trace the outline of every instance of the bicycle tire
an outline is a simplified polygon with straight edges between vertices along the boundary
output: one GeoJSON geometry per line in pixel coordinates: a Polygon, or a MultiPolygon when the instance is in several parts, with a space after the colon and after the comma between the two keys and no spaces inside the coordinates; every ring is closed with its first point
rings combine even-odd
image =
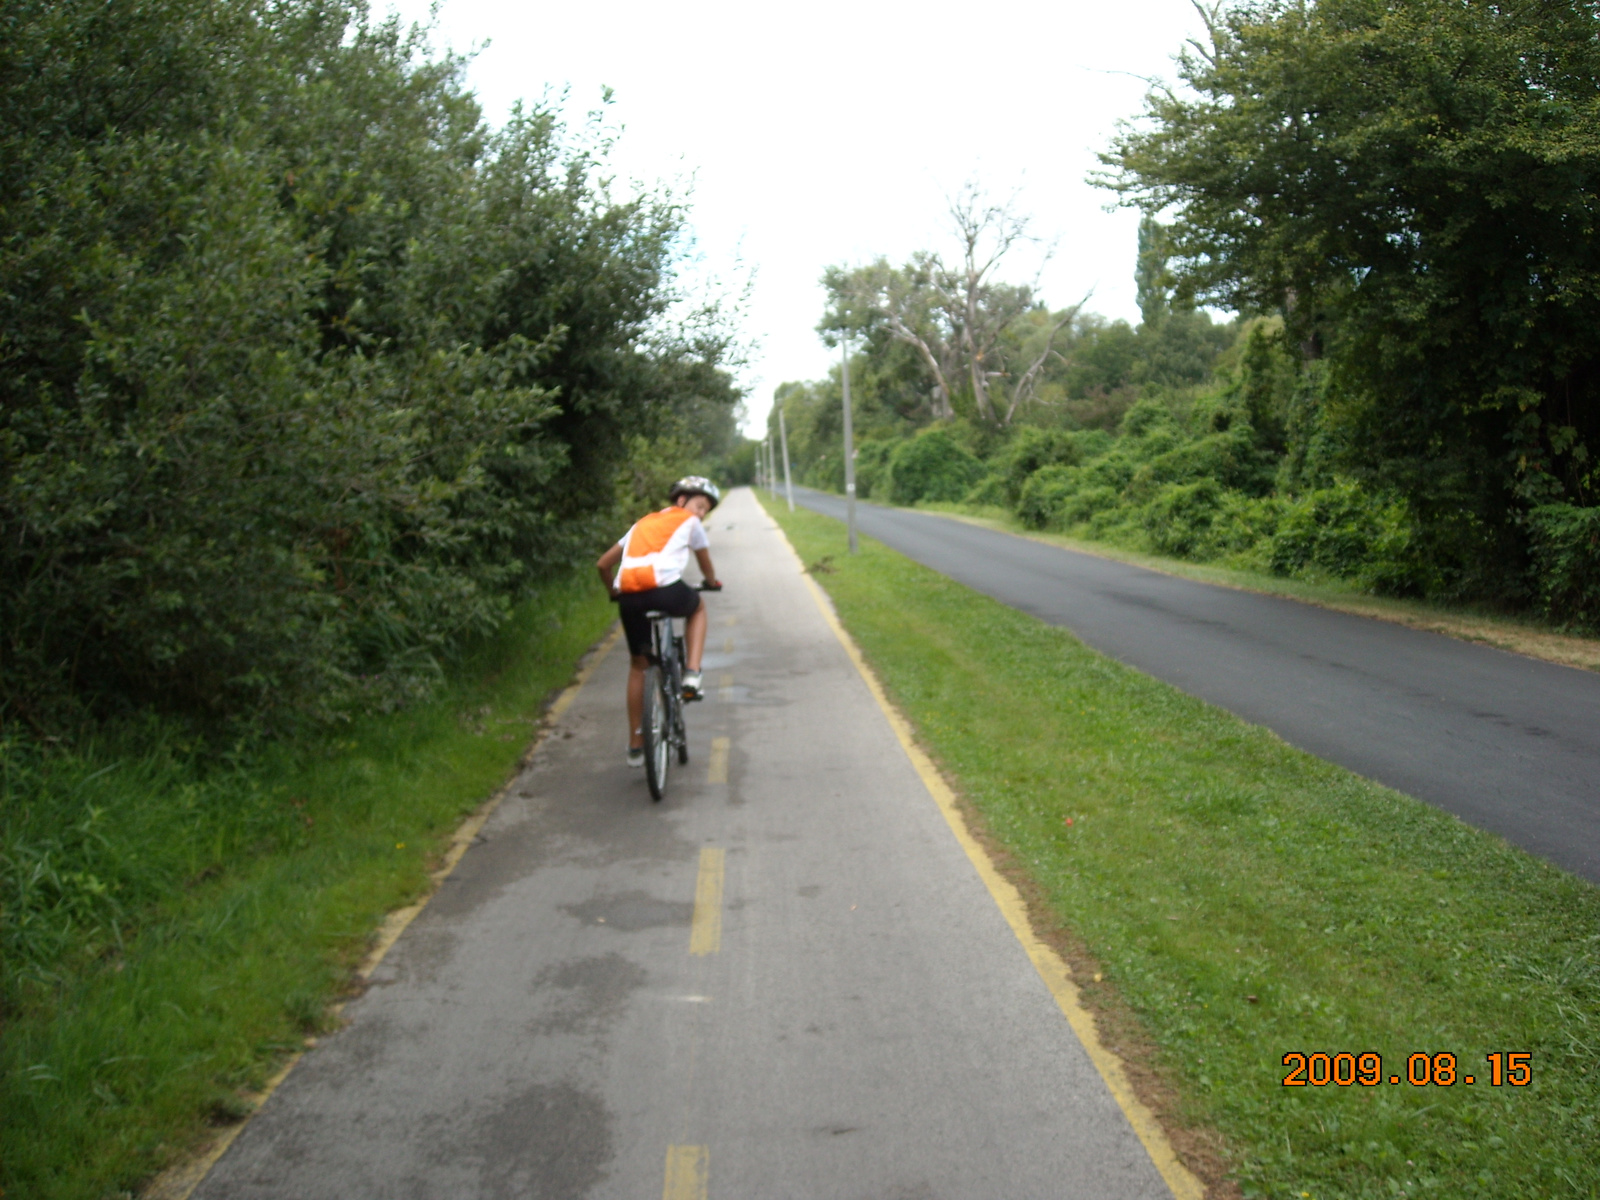
{"type": "Polygon", "coordinates": [[[662,672],[658,666],[652,665],[646,672],[643,723],[646,778],[652,799],[659,802],[664,796],[668,776],[672,741],[671,712],[667,699],[662,672]]]}
{"type": "Polygon", "coordinates": [[[685,765],[689,762],[685,718],[685,702],[683,698],[682,681],[684,669],[684,652],[683,637],[674,634],[671,640],[672,644],[666,679],[668,694],[670,698],[669,707],[671,736],[677,751],[678,764],[685,765]]]}

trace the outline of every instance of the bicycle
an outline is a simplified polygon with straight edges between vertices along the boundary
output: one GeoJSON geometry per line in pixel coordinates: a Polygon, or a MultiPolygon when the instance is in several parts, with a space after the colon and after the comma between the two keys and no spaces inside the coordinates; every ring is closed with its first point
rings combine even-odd
{"type": "MultiPolygon", "coordinates": [[[[652,610],[645,614],[651,625],[650,665],[646,673],[642,729],[647,783],[653,800],[660,801],[664,796],[672,757],[675,753],[679,765],[686,765],[689,759],[684,714],[683,674],[685,661],[683,635],[677,631],[669,614],[652,610]]],[[[722,590],[702,584],[697,590],[704,592],[722,590]]]]}

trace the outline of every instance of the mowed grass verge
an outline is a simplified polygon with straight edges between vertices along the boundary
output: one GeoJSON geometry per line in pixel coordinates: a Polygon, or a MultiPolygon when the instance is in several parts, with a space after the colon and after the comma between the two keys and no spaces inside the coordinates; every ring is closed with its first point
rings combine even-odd
{"type": "Polygon", "coordinates": [[[992,601],[863,537],[859,556],[848,556],[841,522],[765,500],[893,696],[1033,899],[1041,928],[1060,924],[1105,980],[1080,979],[1090,1003],[1131,1016],[1143,1038],[1112,1030],[1112,1044],[1140,1044],[1166,1095],[1161,1105],[1178,1125],[1219,1134],[1234,1184],[1248,1197],[1600,1196],[1600,890],[1424,804],[1287,746],[1278,737],[1089,650],[1068,633],[992,601]],[[1284,1054],[1381,1053],[1380,1085],[1284,1087],[1284,1054]],[[1408,1055],[1456,1055],[1454,1087],[1406,1083],[1408,1055]],[[1525,1087],[1490,1085],[1488,1053],[1530,1053],[1533,1082],[1525,1087]]]}
{"type": "Polygon", "coordinates": [[[94,753],[48,765],[57,778],[28,780],[10,772],[3,825],[7,855],[34,854],[32,871],[6,881],[10,944],[29,946],[15,922],[33,910],[41,927],[59,911],[18,909],[19,893],[66,856],[77,865],[52,885],[58,903],[73,903],[90,868],[98,885],[144,900],[133,908],[84,905],[53,959],[41,952],[28,968],[10,962],[0,1063],[0,1195],[38,1200],[94,1200],[133,1193],[144,1180],[251,1110],[249,1097],[306,1038],[326,1029],[330,1003],[344,995],[382,917],[427,890],[429,867],[459,822],[507,780],[533,739],[547,697],[571,678],[575,663],[615,617],[614,608],[589,577],[553,586],[465,665],[436,701],[361,721],[331,738],[285,746],[243,765],[196,767],[171,746],[94,753]],[[58,838],[54,856],[38,853],[39,839],[58,838]]]}

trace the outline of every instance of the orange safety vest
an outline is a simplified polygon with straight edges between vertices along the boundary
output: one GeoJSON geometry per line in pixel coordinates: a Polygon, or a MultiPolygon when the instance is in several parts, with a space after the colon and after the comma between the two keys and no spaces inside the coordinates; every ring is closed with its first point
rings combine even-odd
{"type": "Polygon", "coordinates": [[[617,583],[618,590],[623,593],[648,591],[658,586],[656,568],[663,550],[685,522],[695,516],[687,508],[674,506],[645,516],[636,523],[628,535],[617,583]]]}

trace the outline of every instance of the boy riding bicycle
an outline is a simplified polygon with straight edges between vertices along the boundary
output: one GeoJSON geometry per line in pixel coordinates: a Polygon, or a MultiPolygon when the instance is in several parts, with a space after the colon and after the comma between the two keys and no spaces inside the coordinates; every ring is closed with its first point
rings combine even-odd
{"type": "Polygon", "coordinates": [[[627,691],[627,707],[630,735],[627,759],[630,766],[644,766],[642,723],[645,673],[649,665],[650,628],[646,613],[654,610],[686,619],[686,670],[682,680],[685,699],[696,700],[702,697],[701,665],[708,624],[706,610],[700,595],[681,578],[692,550],[698,562],[706,589],[719,588],[702,519],[721,501],[719,488],[703,477],[691,476],[679,480],[670,491],[671,506],[642,518],[595,563],[601,578],[617,601],[631,657],[627,691]]]}

